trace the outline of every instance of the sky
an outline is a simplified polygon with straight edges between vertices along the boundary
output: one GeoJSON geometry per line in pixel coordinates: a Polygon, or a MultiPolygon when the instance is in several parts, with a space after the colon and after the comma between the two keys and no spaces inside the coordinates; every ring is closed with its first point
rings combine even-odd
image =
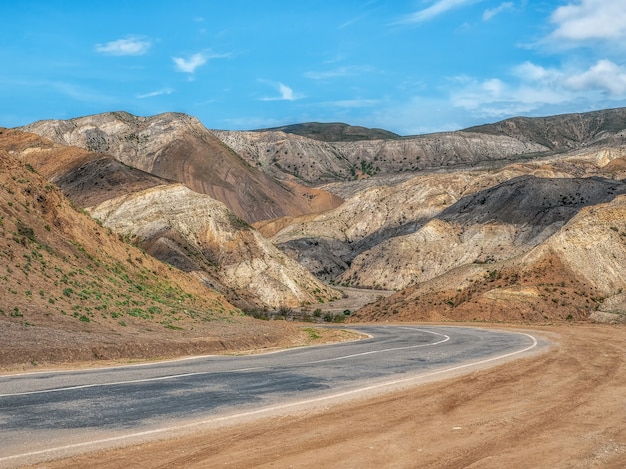
{"type": "Polygon", "coordinates": [[[239,0],[105,0],[0,0],[0,126],[13,127],[44,119],[65,119],[111,111],[126,111],[143,117],[171,111],[194,115],[209,129],[248,130],[306,122],[338,122],[385,129],[404,135],[456,130],[515,116],[544,116],[626,106],[626,0],[239,0]]]}

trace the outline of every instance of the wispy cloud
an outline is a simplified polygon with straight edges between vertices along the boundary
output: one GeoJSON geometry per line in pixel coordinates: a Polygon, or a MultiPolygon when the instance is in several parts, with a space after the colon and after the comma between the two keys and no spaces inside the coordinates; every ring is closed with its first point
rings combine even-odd
{"type": "Polygon", "coordinates": [[[171,94],[175,91],[174,90],[170,88],[165,88],[163,89],[143,94],[137,95],[138,100],[139,99],[144,99],[163,95],[167,95],[171,94]]]}
{"type": "Polygon", "coordinates": [[[356,66],[345,66],[330,70],[318,72],[314,71],[307,72],[303,75],[307,78],[315,80],[320,80],[336,78],[343,77],[353,76],[365,73],[368,73],[372,71],[372,67],[356,66]]]}
{"type": "Polygon", "coordinates": [[[116,101],[114,97],[104,94],[99,91],[87,86],[77,84],[68,82],[56,81],[50,82],[43,82],[42,85],[48,87],[57,92],[76,101],[87,103],[97,103],[103,105],[110,105],[116,101]]]}
{"type": "Polygon", "coordinates": [[[302,98],[302,96],[294,92],[292,88],[280,82],[274,83],[261,80],[262,83],[266,83],[276,87],[280,95],[272,97],[264,97],[258,99],[261,101],[294,101],[302,98]]]}
{"type": "Polygon", "coordinates": [[[451,10],[464,6],[476,3],[483,0],[438,0],[429,7],[410,14],[406,15],[397,22],[397,24],[416,24],[426,22],[451,10]]]}
{"type": "Polygon", "coordinates": [[[482,17],[484,21],[488,21],[497,15],[503,12],[514,8],[513,2],[504,2],[497,7],[485,10],[482,17]]]}
{"type": "Polygon", "coordinates": [[[136,56],[143,55],[148,52],[148,51],[151,46],[151,41],[145,38],[133,37],[129,37],[113,41],[103,44],[96,44],[95,48],[97,52],[108,55],[121,56],[136,56]]]}
{"type": "Polygon", "coordinates": [[[332,106],[342,108],[362,108],[373,107],[378,105],[382,102],[380,100],[372,99],[352,99],[348,100],[339,100],[325,103],[324,106],[332,106]]]}
{"type": "Polygon", "coordinates": [[[186,57],[171,57],[176,67],[177,71],[184,73],[193,74],[200,67],[206,64],[209,60],[219,58],[225,58],[230,56],[230,54],[218,54],[211,51],[205,51],[196,53],[186,57]]]}

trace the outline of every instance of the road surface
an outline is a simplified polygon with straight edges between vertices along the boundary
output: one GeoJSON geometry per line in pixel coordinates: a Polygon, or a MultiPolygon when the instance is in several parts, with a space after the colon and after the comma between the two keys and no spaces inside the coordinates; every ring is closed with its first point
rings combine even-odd
{"type": "Polygon", "coordinates": [[[102,447],[121,445],[148,438],[165,437],[177,430],[280,410],[287,411],[297,405],[320,403],[330,404],[365,390],[383,389],[391,384],[406,383],[418,378],[466,368],[473,364],[485,364],[520,355],[537,347],[537,339],[528,334],[463,327],[397,326],[359,326],[352,329],[371,335],[370,339],[327,346],[301,348],[260,355],[244,356],[211,356],[141,365],[78,371],[45,372],[0,376],[0,467],[10,467],[102,447]]]}

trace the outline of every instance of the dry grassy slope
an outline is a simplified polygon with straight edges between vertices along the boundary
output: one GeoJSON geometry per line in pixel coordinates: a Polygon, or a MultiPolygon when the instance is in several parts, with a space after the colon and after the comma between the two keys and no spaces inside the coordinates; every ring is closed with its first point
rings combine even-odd
{"type": "Polygon", "coordinates": [[[382,301],[362,308],[352,320],[473,320],[496,321],[542,321],[590,319],[612,322],[626,322],[626,298],[623,292],[626,287],[626,275],[623,267],[626,263],[626,196],[622,195],[608,203],[584,208],[556,233],[526,255],[493,264],[471,264],[458,267],[430,280],[408,288],[382,301]]]}
{"type": "Polygon", "coordinates": [[[180,182],[197,192],[203,193],[223,202],[239,216],[249,222],[289,215],[297,215],[335,207],[342,202],[339,197],[317,191],[313,192],[297,184],[284,185],[246,162],[211,133],[195,118],[183,114],[169,113],[147,118],[133,116],[127,113],[118,112],[101,114],[63,121],[40,121],[22,128],[58,142],[112,155],[126,164],[158,176],[180,182]]]}
{"type": "Polygon", "coordinates": [[[190,264],[195,264],[194,270],[200,270],[197,264],[204,264],[204,271],[212,272],[226,285],[238,292],[246,292],[243,300],[259,307],[299,306],[303,304],[325,301],[338,297],[339,293],[324,285],[301,266],[281,252],[242,220],[238,218],[221,203],[203,194],[198,194],[181,185],[169,185],[149,189],[109,200],[90,209],[92,215],[117,232],[139,238],[151,254],[159,256],[166,246],[170,246],[164,260],[177,262],[169,256],[174,252],[190,264]]]}
{"type": "MultiPolygon", "coordinates": [[[[32,165],[21,162],[4,149],[0,149],[0,349],[0,366],[17,363],[132,356],[158,356],[164,353],[178,354],[195,350],[221,349],[237,336],[253,345],[259,329],[221,296],[194,278],[153,259],[71,205],[59,189],[40,176],[32,165]],[[196,348],[192,343],[199,334],[207,342],[196,348]],[[225,343],[219,345],[220,336],[225,343]]],[[[261,325],[272,341],[286,333],[261,325]]],[[[260,336],[257,344],[268,343],[260,336]]]]}

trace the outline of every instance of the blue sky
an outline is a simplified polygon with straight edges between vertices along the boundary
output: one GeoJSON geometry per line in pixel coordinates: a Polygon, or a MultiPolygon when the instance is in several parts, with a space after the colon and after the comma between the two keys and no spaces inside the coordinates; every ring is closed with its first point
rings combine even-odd
{"type": "Polygon", "coordinates": [[[168,111],[184,112],[198,117],[208,128],[240,130],[262,128],[307,121],[338,122],[383,128],[405,135],[457,129],[518,115],[539,116],[626,106],[626,0],[492,0],[310,0],[148,1],[0,0],[0,64],[0,126],[14,127],[42,119],[64,119],[115,110],[146,116],[168,111]]]}

